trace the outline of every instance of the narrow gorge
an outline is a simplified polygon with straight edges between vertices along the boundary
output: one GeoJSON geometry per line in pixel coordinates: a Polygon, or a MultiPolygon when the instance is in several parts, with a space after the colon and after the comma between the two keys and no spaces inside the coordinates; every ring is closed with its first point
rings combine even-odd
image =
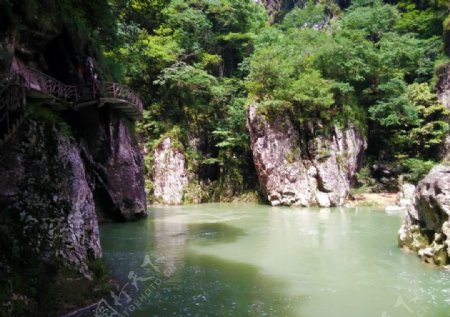
{"type": "Polygon", "coordinates": [[[444,316],[449,312],[450,258],[450,5],[447,0],[289,0],[271,1],[231,0],[91,1],[65,0],[55,1],[19,0],[0,2],[0,317],[251,316],[297,317],[371,316],[375,317],[444,316]]]}

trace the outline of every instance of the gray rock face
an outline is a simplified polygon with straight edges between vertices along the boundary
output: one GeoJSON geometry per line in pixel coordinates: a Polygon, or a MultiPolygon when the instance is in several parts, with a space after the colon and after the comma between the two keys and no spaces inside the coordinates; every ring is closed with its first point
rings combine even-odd
{"type": "Polygon", "coordinates": [[[396,204],[397,206],[406,208],[409,206],[414,204],[414,201],[416,186],[410,183],[403,183],[401,186],[401,190],[398,192],[397,197],[396,204]]]}
{"type": "Polygon", "coordinates": [[[105,163],[106,169],[106,181],[108,185],[108,189],[115,204],[124,218],[128,220],[142,217],[146,215],[146,203],[145,186],[143,168],[143,158],[137,143],[124,121],[120,120],[113,120],[109,127],[110,139],[110,151],[111,155],[105,163]]]}
{"type": "Polygon", "coordinates": [[[272,205],[299,205],[303,206],[318,205],[324,207],[344,205],[353,177],[361,165],[363,154],[366,144],[358,128],[352,127],[343,130],[337,127],[333,128],[328,136],[320,136],[310,137],[302,134],[295,127],[287,114],[280,114],[275,118],[269,119],[259,113],[257,104],[251,104],[248,109],[247,124],[250,134],[251,146],[255,165],[261,187],[272,205]]]}
{"type": "Polygon", "coordinates": [[[130,128],[131,124],[117,114],[104,109],[86,107],[76,114],[76,128],[82,138],[83,159],[89,163],[88,173],[93,180],[95,192],[103,204],[97,205],[98,213],[102,217],[120,220],[130,220],[146,216],[146,201],[144,175],[143,157],[137,142],[130,128]]]}
{"type": "Polygon", "coordinates": [[[170,138],[166,136],[155,149],[153,155],[152,177],[153,189],[153,195],[158,203],[170,205],[182,204],[183,195],[188,181],[185,166],[185,157],[183,153],[174,148],[170,138]]]}
{"type": "MultiPolygon", "coordinates": [[[[446,65],[441,67],[438,72],[438,81],[436,85],[436,89],[438,96],[439,101],[446,107],[450,110],[450,62],[446,65]]],[[[450,159],[450,136],[447,136],[444,143],[444,147],[442,155],[448,162],[450,159]]]]}
{"type": "Polygon", "coordinates": [[[3,153],[2,157],[8,164],[1,165],[0,172],[3,176],[0,182],[0,205],[2,209],[0,223],[11,229],[9,233],[2,231],[2,236],[3,252],[0,264],[17,261],[12,255],[29,259],[37,259],[42,263],[62,263],[76,269],[86,277],[90,277],[88,266],[89,261],[101,257],[102,253],[99,238],[98,226],[93,195],[87,180],[85,166],[80,156],[80,151],[73,140],[63,135],[55,128],[30,121],[25,123],[21,142],[7,152],[3,153]],[[8,250],[20,250],[18,254],[8,252],[8,250]],[[6,254],[11,258],[3,258],[6,254]],[[18,224],[14,219],[20,219],[18,224]]]}
{"type": "Polygon", "coordinates": [[[68,232],[65,238],[66,244],[72,244],[73,248],[64,248],[64,257],[68,259],[69,263],[79,268],[80,272],[86,275],[90,273],[87,264],[89,257],[94,258],[102,257],[102,253],[100,244],[97,217],[95,211],[95,205],[92,192],[86,179],[86,173],[84,164],[80,156],[80,152],[76,145],[65,139],[60,139],[58,146],[58,159],[67,160],[68,174],[61,186],[62,192],[69,194],[65,198],[71,207],[68,213],[67,220],[68,232]]]}
{"type": "Polygon", "coordinates": [[[449,263],[450,227],[449,217],[450,213],[450,166],[438,165],[432,169],[429,173],[418,185],[415,192],[414,201],[414,205],[409,205],[405,217],[403,224],[398,233],[398,240],[399,246],[410,250],[419,254],[423,261],[433,264],[440,265],[446,265],[449,263]]]}
{"type": "Polygon", "coordinates": [[[450,63],[440,68],[438,76],[438,81],[436,85],[436,89],[438,94],[439,101],[445,106],[450,109],[450,63]]]}

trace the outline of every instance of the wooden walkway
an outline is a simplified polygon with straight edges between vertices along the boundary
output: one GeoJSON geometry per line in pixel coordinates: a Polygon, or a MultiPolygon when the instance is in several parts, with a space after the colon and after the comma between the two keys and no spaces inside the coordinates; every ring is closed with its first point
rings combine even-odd
{"type": "Polygon", "coordinates": [[[143,109],[143,105],[138,95],[127,86],[111,82],[102,82],[98,81],[91,84],[81,85],[77,86],[67,85],[39,71],[29,67],[21,67],[0,77],[0,146],[7,142],[12,135],[17,131],[18,127],[24,118],[26,101],[27,98],[37,98],[42,99],[53,106],[59,107],[63,109],[71,109],[78,110],[87,106],[95,106],[100,107],[107,106],[118,109],[128,117],[133,120],[137,120],[142,117],[143,109]]]}

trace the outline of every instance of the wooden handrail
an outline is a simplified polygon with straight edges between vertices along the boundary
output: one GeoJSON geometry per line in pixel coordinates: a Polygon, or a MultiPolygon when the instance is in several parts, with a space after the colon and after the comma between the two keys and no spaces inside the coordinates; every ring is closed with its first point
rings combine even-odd
{"type": "Polygon", "coordinates": [[[103,82],[98,85],[100,86],[99,91],[100,95],[105,98],[108,98],[124,100],[136,106],[139,113],[142,113],[143,109],[143,104],[139,97],[135,94],[133,90],[131,90],[128,86],[112,82],[103,82]]]}
{"type": "Polygon", "coordinates": [[[68,103],[78,103],[97,99],[98,98],[106,98],[122,100],[131,105],[134,106],[138,113],[142,115],[143,109],[143,104],[138,95],[131,89],[127,86],[112,82],[102,82],[98,81],[91,84],[79,85],[80,86],[67,85],[50,76],[30,67],[22,67],[7,75],[19,75],[24,79],[24,83],[26,88],[56,97],[56,98],[68,103]],[[86,90],[90,93],[86,97],[86,90]]]}
{"type": "Polygon", "coordinates": [[[0,74],[0,83],[3,87],[0,88],[0,147],[16,132],[25,115],[25,108],[26,90],[38,92],[42,94],[54,97],[59,100],[70,105],[85,104],[100,98],[117,100],[111,103],[128,104],[133,108],[124,111],[135,120],[137,116],[142,116],[143,110],[143,106],[142,102],[136,93],[127,86],[111,82],[102,82],[98,81],[90,84],[76,86],[72,85],[67,85],[35,69],[28,67],[21,67],[6,74],[0,74]]]}

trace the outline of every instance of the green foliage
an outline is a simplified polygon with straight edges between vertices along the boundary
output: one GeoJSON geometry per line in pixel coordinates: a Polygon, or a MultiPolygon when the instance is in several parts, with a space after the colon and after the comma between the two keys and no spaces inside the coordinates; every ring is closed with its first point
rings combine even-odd
{"type": "Polygon", "coordinates": [[[361,1],[357,1],[353,4],[348,13],[344,16],[340,22],[343,28],[355,31],[361,31],[371,40],[376,42],[386,33],[391,30],[399,18],[399,14],[395,7],[388,5],[384,5],[381,0],[373,0],[371,1],[365,1],[364,5],[361,4],[361,1]]]}
{"type": "Polygon", "coordinates": [[[420,2],[412,0],[399,0],[397,6],[402,13],[402,15],[395,27],[399,32],[406,33],[416,33],[419,37],[428,38],[434,36],[442,36],[442,24],[446,14],[444,2],[425,0],[420,2]]]}
{"type": "Polygon", "coordinates": [[[319,26],[325,22],[327,18],[325,12],[325,7],[321,5],[315,5],[311,2],[308,2],[304,8],[295,8],[286,15],[281,23],[280,27],[284,29],[301,28],[311,28],[319,26]]]}
{"type": "MultiPolygon", "coordinates": [[[[184,150],[188,162],[187,166],[192,174],[213,181],[218,177],[220,185],[227,175],[237,170],[246,170],[251,164],[248,145],[248,137],[245,125],[245,93],[242,82],[243,77],[247,72],[246,62],[253,50],[256,32],[260,32],[267,24],[267,16],[262,7],[249,0],[224,0],[218,1],[196,0],[173,0],[166,3],[157,16],[157,22],[149,24],[141,19],[143,13],[158,4],[151,2],[138,6],[139,2],[132,1],[132,6],[118,5],[119,27],[119,49],[109,50],[108,57],[112,60],[123,65],[123,72],[127,81],[139,91],[145,102],[144,120],[138,124],[138,130],[145,140],[148,150],[157,144],[162,137],[173,134],[176,129],[176,139],[184,150]],[[213,175],[213,170],[219,170],[218,174],[213,175]]],[[[147,172],[150,172],[151,160],[147,160],[147,172]]],[[[237,180],[244,177],[232,177],[237,180]]]]}
{"type": "Polygon", "coordinates": [[[442,42],[434,28],[437,20],[442,22],[443,4],[422,3],[420,7],[404,5],[410,0],[398,1],[394,7],[379,0],[356,0],[339,19],[329,19],[328,24],[317,26],[327,19],[322,4],[309,3],[302,8],[297,8],[286,15],[282,24],[261,32],[255,43],[256,50],[250,61],[250,72],[245,84],[250,96],[265,107],[261,110],[273,114],[287,111],[301,122],[316,122],[325,133],[329,126],[337,123],[343,125],[350,121],[359,126],[368,126],[370,152],[380,158],[398,159],[406,157],[417,157],[425,159],[435,157],[448,131],[448,115],[445,109],[439,104],[426,83],[433,79],[435,62],[442,58],[442,42]],[[420,25],[412,17],[419,14],[425,25],[420,25]]]}
{"type": "MultiPolygon", "coordinates": [[[[250,0],[152,0],[148,1],[126,0],[99,1],[90,3],[71,0],[38,3],[34,0],[23,0],[14,4],[8,1],[0,6],[5,21],[24,21],[32,27],[39,16],[38,29],[47,30],[65,25],[97,41],[103,52],[104,62],[111,70],[114,79],[123,81],[136,89],[144,101],[144,119],[136,125],[149,150],[164,136],[171,135],[193,163],[188,165],[192,171],[227,188],[243,188],[244,173],[253,174],[246,123],[245,105],[252,99],[261,103],[260,111],[271,117],[288,113],[301,126],[311,123],[319,133],[326,133],[333,124],[344,126],[350,122],[365,129],[369,136],[369,150],[374,156],[392,159],[415,158],[427,160],[437,156],[438,150],[449,130],[447,110],[440,105],[431,91],[429,83],[433,80],[435,63],[443,58],[443,48],[449,53],[450,33],[449,7],[447,1],[417,0],[354,0],[346,11],[341,11],[334,0],[300,1],[294,9],[294,3],[279,2],[277,19],[284,17],[280,23],[270,26],[268,14],[262,5],[250,0]],[[230,179],[236,179],[236,184],[228,187],[230,179]]],[[[63,120],[36,108],[31,114],[39,119],[57,124],[63,120]]],[[[60,124],[60,129],[70,132],[70,128],[60,124]]],[[[151,160],[146,163],[149,172],[151,160]]]]}
{"type": "Polygon", "coordinates": [[[402,165],[406,170],[407,173],[409,173],[411,181],[414,183],[418,183],[433,167],[436,163],[436,162],[428,160],[424,160],[412,158],[402,161],[402,165]]]}
{"type": "Polygon", "coordinates": [[[112,12],[109,2],[105,0],[93,1],[63,0],[56,1],[48,0],[36,1],[38,0],[19,0],[17,1],[2,1],[0,8],[0,20],[7,22],[0,28],[0,32],[5,31],[5,25],[11,29],[17,27],[22,28],[25,26],[34,31],[40,31],[50,34],[54,34],[65,26],[75,26],[82,30],[88,30],[90,36],[100,40],[101,33],[101,44],[110,41],[115,37],[115,18],[112,12]]]}
{"type": "Polygon", "coordinates": [[[32,119],[42,122],[50,124],[55,125],[64,136],[69,137],[73,137],[73,132],[71,127],[63,120],[59,114],[53,111],[47,107],[39,104],[31,104],[26,107],[27,115],[32,119]]]}
{"type": "Polygon", "coordinates": [[[450,56],[450,14],[448,14],[448,15],[444,21],[443,23],[443,27],[444,31],[443,31],[445,50],[447,56],[450,56]]]}
{"type": "Polygon", "coordinates": [[[392,156],[403,157],[405,154],[423,158],[428,158],[437,157],[440,147],[443,143],[449,131],[449,112],[443,105],[439,104],[436,95],[431,93],[428,85],[424,83],[406,86],[404,82],[396,80],[383,86],[386,97],[378,102],[372,107],[369,110],[372,119],[382,127],[378,132],[385,148],[390,150],[392,156]]]}
{"type": "Polygon", "coordinates": [[[416,155],[419,157],[436,157],[440,145],[442,145],[446,137],[450,131],[449,124],[449,110],[438,102],[436,95],[430,92],[428,85],[424,84],[414,84],[409,87],[408,93],[408,97],[417,110],[419,117],[415,127],[410,131],[408,140],[415,149],[416,155]]]}
{"type": "Polygon", "coordinates": [[[383,97],[378,101],[369,110],[370,118],[380,124],[384,128],[406,126],[412,124],[417,118],[417,113],[415,108],[411,104],[406,94],[407,86],[405,82],[398,78],[394,78],[386,83],[382,84],[378,87],[383,97]]]}
{"type": "Polygon", "coordinates": [[[376,185],[376,180],[372,178],[371,172],[368,164],[367,164],[361,168],[357,173],[356,176],[357,184],[358,186],[352,192],[352,194],[357,194],[361,193],[370,192],[376,185]]]}

